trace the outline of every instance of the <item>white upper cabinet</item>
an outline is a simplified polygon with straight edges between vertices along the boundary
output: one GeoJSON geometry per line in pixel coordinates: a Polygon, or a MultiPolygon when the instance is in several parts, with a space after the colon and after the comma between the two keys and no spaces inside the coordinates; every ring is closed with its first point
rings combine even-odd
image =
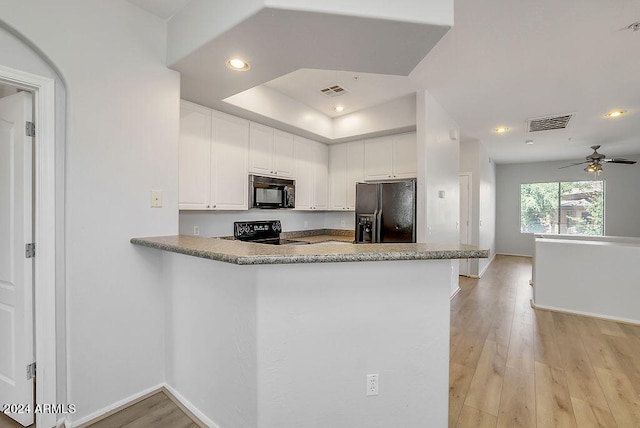
{"type": "Polygon", "coordinates": [[[213,111],[212,163],[213,167],[211,174],[212,202],[211,209],[226,210],[244,210],[248,208],[248,161],[249,139],[249,122],[240,118],[213,111]]]}
{"type": "Polygon", "coordinates": [[[179,161],[179,209],[207,209],[210,203],[211,140],[211,127],[212,119],[210,110],[182,100],[180,112],[179,161]]]}
{"type": "Polygon", "coordinates": [[[364,181],[364,145],[363,141],[356,141],[348,143],[329,145],[329,181],[330,198],[329,210],[355,210],[355,191],[356,183],[364,181]]]}
{"type": "Polygon", "coordinates": [[[328,178],[328,146],[308,139],[296,136],[294,139],[294,173],[296,181],[296,210],[327,210],[328,194],[327,190],[328,178]]]}
{"type": "Polygon", "coordinates": [[[417,142],[416,133],[412,133],[407,133],[394,136],[393,170],[394,178],[417,178],[417,142]]]}
{"type": "Polygon", "coordinates": [[[293,135],[259,124],[251,123],[250,130],[249,167],[250,172],[261,175],[274,176],[279,176],[289,178],[293,178],[293,135]]]}
{"type": "Polygon", "coordinates": [[[417,151],[417,147],[416,132],[401,134],[376,138],[365,141],[364,150],[364,160],[365,180],[371,181],[380,180],[415,178],[417,175],[417,163],[416,159],[417,151]]]}
{"type": "Polygon", "coordinates": [[[246,210],[248,202],[248,161],[249,139],[249,122],[233,116],[228,115],[185,101],[181,101],[180,141],[179,146],[179,209],[184,210],[246,210]]]}

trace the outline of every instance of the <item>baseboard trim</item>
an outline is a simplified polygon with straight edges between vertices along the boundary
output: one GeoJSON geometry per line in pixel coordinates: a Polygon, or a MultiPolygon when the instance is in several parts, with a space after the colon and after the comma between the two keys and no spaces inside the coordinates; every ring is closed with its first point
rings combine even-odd
{"type": "Polygon", "coordinates": [[[165,383],[163,384],[163,388],[168,397],[188,415],[192,418],[197,425],[203,428],[220,428],[218,425],[205,415],[195,406],[174,388],[165,383]]]}
{"type": "Polygon", "coordinates": [[[69,428],[84,428],[91,424],[95,423],[108,417],[149,397],[162,390],[163,384],[160,384],[142,391],[129,397],[112,404],[101,409],[76,421],[69,422],[68,424],[69,428]]]}
{"type": "Polygon", "coordinates": [[[640,320],[635,320],[623,318],[606,316],[604,315],[587,312],[570,310],[543,305],[537,305],[532,298],[530,300],[530,304],[532,308],[537,309],[560,313],[583,316],[598,319],[617,322],[636,326],[640,326],[640,320]]]}
{"type": "Polygon", "coordinates": [[[71,425],[67,425],[67,423],[66,418],[65,418],[58,420],[56,423],[56,428],[66,428],[71,425]]]}
{"type": "Polygon", "coordinates": [[[518,254],[504,253],[496,253],[496,255],[511,256],[522,257],[533,258],[533,256],[531,255],[518,254]]]}
{"type": "Polygon", "coordinates": [[[452,293],[450,297],[450,301],[453,300],[454,297],[461,291],[460,287],[456,287],[458,288],[452,293]]]}

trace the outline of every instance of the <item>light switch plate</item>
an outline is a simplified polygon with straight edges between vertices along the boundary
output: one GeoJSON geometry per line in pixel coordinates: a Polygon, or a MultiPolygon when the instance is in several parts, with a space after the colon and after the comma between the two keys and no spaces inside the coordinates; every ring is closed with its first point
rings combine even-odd
{"type": "Polygon", "coordinates": [[[162,202],[163,197],[162,190],[152,190],[151,193],[151,207],[162,207],[163,201],[162,202]]]}

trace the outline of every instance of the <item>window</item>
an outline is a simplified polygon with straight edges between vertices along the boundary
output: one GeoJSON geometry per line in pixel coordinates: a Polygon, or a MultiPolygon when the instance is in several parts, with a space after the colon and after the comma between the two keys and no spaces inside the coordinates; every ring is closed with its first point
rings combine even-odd
{"type": "Polygon", "coordinates": [[[521,198],[520,221],[521,233],[597,235],[604,235],[604,181],[593,181],[559,182],[521,184],[521,198]]]}

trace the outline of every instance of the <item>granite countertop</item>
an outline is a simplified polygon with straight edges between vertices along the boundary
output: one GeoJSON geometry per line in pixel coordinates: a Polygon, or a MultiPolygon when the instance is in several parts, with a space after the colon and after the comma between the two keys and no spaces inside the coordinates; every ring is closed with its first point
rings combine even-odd
{"type": "Polygon", "coordinates": [[[312,245],[270,245],[219,238],[210,238],[187,235],[182,235],[136,238],[129,240],[133,244],[198,257],[242,265],[347,262],[405,260],[484,258],[489,257],[489,251],[474,246],[462,244],[419,244],[415,243],[395,244],[353,244],[353,233],[335,233],[334,231],[322,230],[314,233],[307,231],[301,233],[293,232],[283,232],[281,238],[310,242],[312,245]]]}

